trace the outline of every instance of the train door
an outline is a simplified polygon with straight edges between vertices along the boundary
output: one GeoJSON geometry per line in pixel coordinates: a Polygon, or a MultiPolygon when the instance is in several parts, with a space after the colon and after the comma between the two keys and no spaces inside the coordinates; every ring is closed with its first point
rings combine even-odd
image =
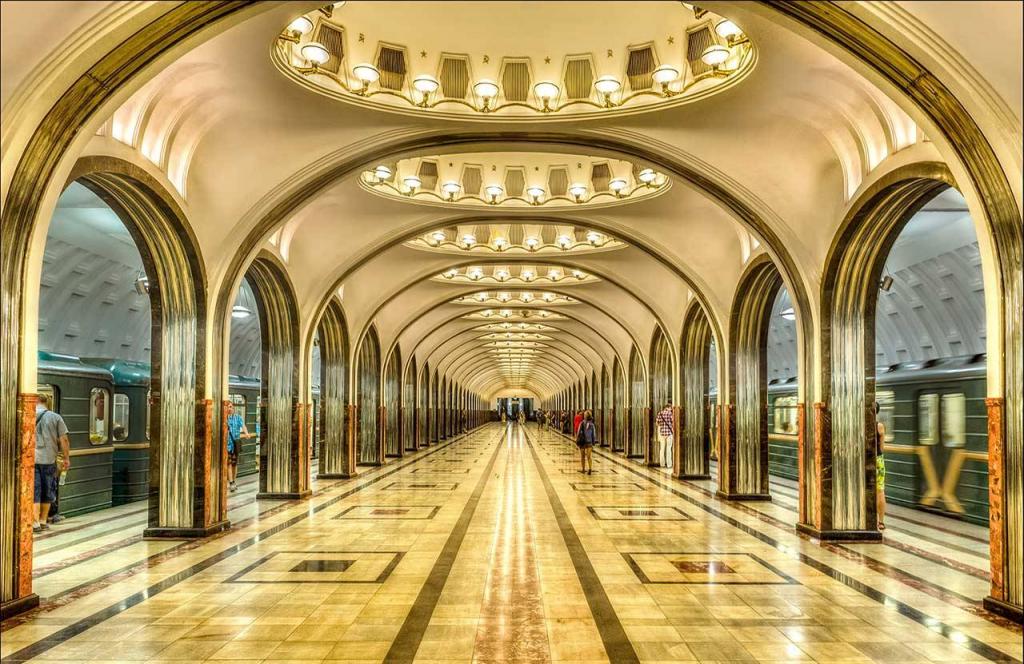
{"type": "Polygon", "coordinates": [[[952,513],[958,516],[964,515],[965,509],[957,495],[958,486],[965,459],[966,437],[966,395],[958,388],[940,388],[930,387],[917,394],[917,435],[921,472],[918,478],[918,488],[921,506],[952,513]]]}

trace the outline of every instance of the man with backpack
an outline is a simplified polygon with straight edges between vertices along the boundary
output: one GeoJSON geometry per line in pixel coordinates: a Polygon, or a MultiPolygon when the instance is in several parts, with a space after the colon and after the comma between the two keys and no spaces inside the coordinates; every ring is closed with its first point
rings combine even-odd
{"type": "Polygon", "coordinates": [[[36,435],[34,469],[34,513],[33,532],[39,532],[50,529],[47,522],[51,505],[57,498],[58,469],[57,465],[58,455],[62,458],[62,469],[66,471],[70,468],[70,445],[66,423],[60,415],[50,410],[50,396],[45,393],[39,393],[36,408],[36,435]]]}

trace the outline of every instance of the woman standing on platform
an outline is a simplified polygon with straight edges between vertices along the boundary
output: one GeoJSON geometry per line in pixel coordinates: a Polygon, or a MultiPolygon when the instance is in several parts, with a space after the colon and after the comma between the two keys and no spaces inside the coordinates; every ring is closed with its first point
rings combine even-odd
{"type": "Polygon", "coordinates": [[[885,530],[884,515],[886,507],[885,486],[885,464],[884,453],[885,449],[884,442],[886,434],[885,424],[880,419],[880,405],[876,400],[873,406],[876,424],[875,439],[876,469],[877,520],[878,530],[885,530]]]}
{"type": "Polygon", "coordinates": [[[588,474],[592,474],[592,449],[596,441],[596,429],[591,411],[588,410],[583,413],[581,421],[576,431],[576,442],[580,451],[581,467],[581,473],[588,474]]]}

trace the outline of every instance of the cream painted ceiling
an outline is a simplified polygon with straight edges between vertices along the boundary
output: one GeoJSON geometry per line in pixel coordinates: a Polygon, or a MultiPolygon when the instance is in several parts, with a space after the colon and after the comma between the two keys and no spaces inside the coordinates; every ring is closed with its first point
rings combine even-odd
{"type": "MultiPolygon", "coordinates": [[[[475,122],[471,117],[440,120],[340,102],[296,85],[276,68],[269,53],[282,31],[298,14],[318,8],[314,3],[268,3],[217,36],[167,61],[153,79],[101,118],[83,154],[111,154],[138,161],[177,192],[200,245],[213,290],[222,286],[228,262],[259,219],[301,177],[349,159],[352,167],[314,192],[260,239],[262,247],[281,256],[296,290],[304,325],[310,327],[325,298],[340,296],[353,341],[374,324],[384,349],[400,348],[402,360],[452,372],[487,397],[516,387],[544,397],[628,355],[634,343],[645,352],[657,325],[677,341],[685,310],[699,289],[715,319],[725,323],[742,269],[764,248],[759,236],[700,188],[670,173],[671,187],[620,205],[600,207],[486,206],[421,205],[368,192],[361,175],[377,166],[441,155],[504,155],[503,168],[513,162],[547,163],[568,157],[646,164],[638,152],[654,147],[728,185],[761,214],[809,280],[815,279],[848,202],[890,160],[941,159],[938,151],[912,119],[867,80],[823,50],[743,3],[713,3],[714,11],[737,22],[757,47],[757,63],[737,85],[691,103],[652,108],[641,114],[566,121],[553,114],[528,121],[475,122]],[[579,300],[548,319],[485,316],[454,300],[494,286],[437,278],[446,271],[551,266],[580,270],[594,279],[533,286],[579,300]],[[553,237],[570,227],[585,249],[587,231],[602,233],[622,244],[613,251],[492,252],[432,249],[416,239],[447,228],[454,239],[465,228],[540,229],[553,237]],[[482,325],[543,324],[544,364],[511,382],[496,366],[462,376],[465,359],[491,352],[482,325]],[[380,149],[420,137],[426,147],[379,153],[380,149]],[[606,147],[606,139],[637,146],[634,152],[606,147]]],[[[692,11],[672,2],[669,18],[633,8],[637,21],[609,20],[610,14],[648,3],[527,3],[534,29],[498,18],[509,6],[485,1],[460,14],[453,3],[419,3],[417,23],[394,22],[396,3],[370,21],[372,4],[354,0],[332,14],[343,25],[346,11],[367,25],[348,29],[361,49],[386,41],[435,58],[455,36],[465,36],[464,52],[482,61],[485,45],[538,62],[582,50],[598,52],[654,41],[661,61],[669,60],[682,41],[667,42],[694,21],[692,11]]],[[[976,347],[978,329],[977,246],[962,212],[933,212],[929,241],[898,244],[892,259],[892,275],[907,285],[904,306],[885,296],[880,305],[899,311],[890,333],[879,334],[879,361],[885,363],[925,352],[956,353],[976,347]],[[932,297],[959,312],[945,328],[912,319],[932,297]],[[951,229],[946,240],[932,230],[951,229]],[[959,279],[973,285],[950,288],[959,279]]],[[[48,295],[45,275],[40,346],[66,351],[58,326],[70,317],[66,305],[48,295]]],[[[74,208],[62,205],[55,216],[51,264],[85,263],[105,255],[103,246],[93,246],[94,257],[57,254],[60,242],[84,252],[89,241],[59,237],[74,208]]],[[[252,331],[231,342],[245,371],[256,371],[252,331]]],[[[780,375],[796,365],[783,330],[771,339],[781,358],[780,375]]],[[[129,344],[135,357],[145,353],[144,328],[124,323],[117,330],[133,330],[129,344]]],[[[80,317],[66,324],[99,328],[105,323],[80,317]]],[[[100,269],[86,279],[104,284],[100,269]]]]}

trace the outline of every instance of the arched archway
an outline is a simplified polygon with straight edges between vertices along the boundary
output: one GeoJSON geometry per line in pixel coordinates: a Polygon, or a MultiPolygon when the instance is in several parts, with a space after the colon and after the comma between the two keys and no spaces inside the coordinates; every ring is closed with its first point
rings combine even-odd
{"type": "Polygon", "coordinates": [[[667,453],[661,449],[659,428],[655,420],[657,414],[667,405],[673,405],[673,435],[671,445],[675,444],[677,424],[676,409],[673,400],[673,360],[670,346],[664,333],[660,327],[656,327],[652,335],[649,352],[650,362],[650,395],[649,400],[651,417],[647,456],[649,465],[655,466],[662,465],[663,461],[667,461],[667,467],[673,467],[676,456],[673,450],[667,453]]]}
{"type": "Polygon", "coordinates": [[[405,379],[402,385],[402,402],[403,406],[402,417],[402,448],[406,451],[415,451],[417,447],[418,397],[417,368],[415,357],[410,362],[407,370],[405,379]]]}
{"type": "Polygon", "coordinates": [[[261,344],[261,370],[260,453],[259,497],[295,499],[309,494],[308,456],[302,434],[305,421],[299,393],[299,318],[294,291],[284,266],[271,254],[262,251],[251,263],[245,275],[255,298],[260,322],[261,344]]]}
{"type": "Polygon", "coordinates": [[[625,453],[626,449],[627,422],[626,391],[626,381],[621,362],[618,357],[615,357],[612,374],[613,406],[613,426],[614,436],[612,444],[612,451],[625,453]]]}
{"type": "MultiPolygon", "coordinates": [[[[816,530],[838,534],[876,529],[875,420],[872,405],[877,400],[875,363],[877,305],[883,268],[902,229],[923,206],[955,183],[946,166],[936,163],[919,163],[900,168],[884,176],[855,201],[832,245],[826,262],[822,288],[822,403],[815,404],[816,431],[823,454],[831,458],[830,468],[822,466],[820,515],[813,525],[816,530]]],[[[1024,591],[1024,522],[1022,518],[1022,455],[1020,435],[1021,401],[1019,392],[1021,365],[1010,357],[1020,351],[1019,338],[1015,347],[1006,349],[1005,397],[985,399],[988,428],[989,515],[991,578],[991,595],[984,600],[988,609],[1019,618],[1024,591]]],[[[1019,261],[1014,284],[1001,283],[1008,292],[1020,287],[1019,261]]],[[[1013,323],[1007,323],[1007,338],[1012,338],[1013,323]]],[[[1015,309],[1019,326],[1019,300],[1015,309]]]]}
{"type": "Polygon", "coordinates": [[[424,362],[422,369],[418,374],[417,401],[417,416],[416,445],[418,449],[428,446],[430,442],[430,425],[431,421],[430,414],[431,401],[430,396],[430,387],[431,369],[428,362],[424,362]]]}
{"type": "Polygon", "coordinates": [[[707,406],[711,379],[709,367],[710,352],[713,341],[710,324],[705,313],[698,303],[694,302],[689,307],[684,318],[681,348],[681,373],[682,401],[680,405],[681,419],[681,429],[677,446],[678,456],[678,476],[682,479],[710,479],[709,460],[711,449],[709,414],[707,406]]]}
{"type": "Polygon", "coordinates": [[[389,356],[385,365],[383,383],[383,400],[382,410],[385,457],[399,457],[403,455],[403,447],[401,438],[402,404],[401,359],[399,348],[396,346],[389,356]]]}
{"type": "Polygon", "coordinates": [[[766,254],[751,261],[739,281],[730,317],[730,360],[729,401],[724,410],[726,435],[720,477],[719,496],[739,500],[769,500],[767,397],[767,336],[771,307],[783,283],[780,273],[766,254]]]}
{"type": "Polygon", "coordinates": [[[349,435],[349,421],[352,415],[348,401],[349,369],[350,352],[345,317],[340,303],[333,299],[322,315],[318,328],[321,355],[320,370],[321,407],[323,426],[318,477],[326,479],[354,477],[356,470],[356,458],[353,439],[349,435]]]}
{"type": "Polygon", "coordinates": [[[629,434],[627,444],[627,458],[649,459],[649,432],[650,408],[648,402],[648,393],[647,372],[644,366],[639,349],[634,345],[630,351],[629,368],[629,404],[627,416],[629,423],[629,434]]]}
{"type": "Polygon", "coordinates": [[[601,387],[600,415],[599,421],[600,442],[602,446],[606,446],[610,445],[609,439],[612,434],[612,393],[611,382],[606,364],[602,363],[600,383],[601,387]]]}
{"type": "Polygon", "coordinates": [[[371,326],[365,334],[358,351],[356,373],[357,428],[356,433],[358,456],[358,463],[366,465],[381,465],[384,461],[383,441],[381,434],[381,389],[380,346],[376,328],[371,326]]]}

